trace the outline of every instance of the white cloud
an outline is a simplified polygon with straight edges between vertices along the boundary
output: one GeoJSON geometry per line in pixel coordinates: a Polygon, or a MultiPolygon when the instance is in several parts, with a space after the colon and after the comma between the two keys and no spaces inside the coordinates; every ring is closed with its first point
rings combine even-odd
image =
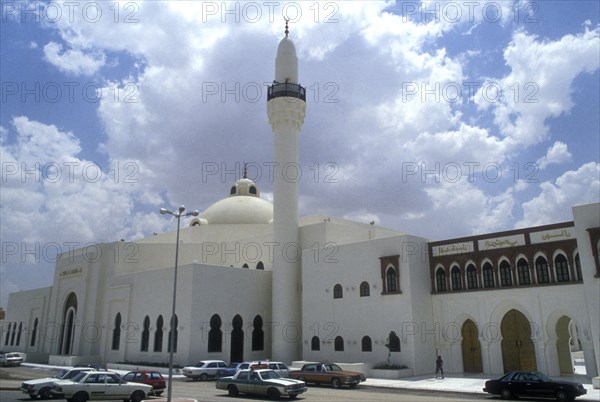
{"type": "Polygon", "coordinates": [[[514,34],[511,42],[504,52],[504,58],[511,73],[499,79],[488,79],[475,95],[475,101],[481,109],[493,109],[495,120],[503,135],[508,136],[518,144],[529,146],[539,143],[547,139],[549,130],[547,120],[569,112],[574,105],[571,97],[573,80],[581,73],[592,73],[600,67],[598,52],[600,44],[600,29],[589,30],[586,25],[584,33],[576,35],[566,35],[556,41],[540,40],[535,36],[519,30],[514,34]]]}
{"type": "Polygon", "coordinates": [[[523,203],[523,218],[517,223],[516,227],[527,227],[563,221],[572,220],[571,206],[586,204],[600,201],[600,163],[592,162],[583,165],[575,171],[567,171],[553,182],[547,181],[540,184],[541,193],[527,202],[523,203]]]}
{"type": "Polygon", "coordinates": [[[55,42],[49,42],[44,47],[44,54],[45,60],[56,67],[61,71],[68,74],[72,74],[78,76],[90,76],[96,73],[106,62],[104,53],[100,52],[95,52],[85,53],[80,49],[69,49],[63,52],[63,46],[55,42]]]}
{"type": "Polygon", "coordinates": [[[545,169],[548,165],[555,164],[561,164],[570,161],[573,155],[568,151],[568,145],[560,141],[556,141],[551,147],[549,147],[545,156],[537,160],[536,164],[537,164],[540,170],[545,169]]]}

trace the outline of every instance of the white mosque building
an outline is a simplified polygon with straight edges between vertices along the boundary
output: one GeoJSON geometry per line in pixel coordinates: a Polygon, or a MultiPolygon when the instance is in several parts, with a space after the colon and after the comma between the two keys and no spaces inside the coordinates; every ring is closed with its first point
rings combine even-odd
{"type": "MultiPolygon", "coordinates": [[[[600,204],[573,207],[573,221],[436,242],[384,227],[320,215],[298,218],[298,188],[296,182],[283,180],[282,172],[275,171],[274,205],[261,198],[258,186],[245,176],[231,186],[228,195],[188,222],[179,232],[177,307],[173,334],[170,325],[177,232],[164,233],[132,242],[119,241],[63,253],[57,260],[53,286],[10,294],[0,339],[0,349],[24,352],[27,360],[69,365],[86,362],[167,363],[173,336],[175,364],[181,366],[203,359],[219,359],[232,362],[263,359],[280,360],[289,363],[300,360],[328,360],[343,363],[362,363],[363,371],[387,360],[408,367],[414,376],[433,372],[436,354],[443,356],[446,372],[499,374],[512,369],[539,369],[551,375],[573,374],[573,352],[584,357],[587,376],[598,376],[600,358],[600,204]]],[[[296,50],[286,31],[277,51],[275,81],[269,89],[267,109],[275,140],[275,167],[298,162],[298,139],[306,112],[305,89],[299,85],[296,50]]]]}

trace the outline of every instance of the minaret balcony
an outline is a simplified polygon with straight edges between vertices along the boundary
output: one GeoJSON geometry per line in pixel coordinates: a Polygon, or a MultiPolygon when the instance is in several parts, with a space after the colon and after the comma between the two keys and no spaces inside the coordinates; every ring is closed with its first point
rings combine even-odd
{"type": "Polygon", "coordinates": [[[267,97],[267,101],[280,97],[290,97],[299,99],[306,102],[306,92],[305,88],[298,84],[294,83],[273,83],[268,89],[267,97]]]}

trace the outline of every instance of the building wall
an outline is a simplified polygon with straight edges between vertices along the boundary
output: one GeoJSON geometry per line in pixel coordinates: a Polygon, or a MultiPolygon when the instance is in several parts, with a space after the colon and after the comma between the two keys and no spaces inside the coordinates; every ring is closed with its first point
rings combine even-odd
{"type": "Polygon", "coordinates": [[[303,299],[302,303],[303,317],[303,359],[308,360],[324,359],[339,362],[355,362],[384,363],[388,356],[388,350],[385,346],[390,331],[394,331],[400,339],[400,352],[392,352],[391,363],[405,365],[414,369],[417,375],[428,371],[416,356],[421,353],[433,354],[433,341],[426,339],[422,341],[406,334],[406,329],[412,329],[412,323],[431,320],[430,296],[422,296],[421,287],[429,281],[427,262],[421,256],[409,255],[407,251],[415,244],[426,247],[425,240],[408,236],[398,236],[344,245],[339,245],[337,249],[303,250],[303,299]],[[399,263],[399,292],[382,294],[384,287],[380,257],[393,256],[399,263]],[[362,352],[362,339],[365,335],[372,339],[372,352],[362,352]],[[369,284],[370,296],[360,297],[360,285],[364,280],[369,284]],[[313,336],[320,337],[320,351],[310,350],[313,336]],[[335,351],[335,338],[343,337],[344,352],[335,351]],[[339,284],[343,289],[343,298],[334,298],[334,287],[339,284]]]}
{"type": "Polygon", "coordinates": [[[573,215],[575,224],[575,228],[583,275],[584,291],[587,309],[587,313],[590,321],[590,332],[583,332],[583,337],[593,345],[593,354],[595,358],[595,375],[597,376],[600,371],[600,259],[597,257],[600,252],[600,245],[597,241],[592,245],[590,229],[600,229],[600,203],[586,205],[573,207],[573,215]]]}

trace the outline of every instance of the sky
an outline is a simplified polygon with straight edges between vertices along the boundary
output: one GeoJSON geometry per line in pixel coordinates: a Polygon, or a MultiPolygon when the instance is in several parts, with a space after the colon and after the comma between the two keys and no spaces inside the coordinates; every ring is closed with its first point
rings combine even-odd
{"type": "Polygon", "coordinates": [[[258,184],[262,197],[272,202],[273,137],[266,113],[266,86],[273,81],[277,46],[284,34],[285,17],[299,57],[299,82],[307,91],[307,113],[299,141],[300,216],[320,214],[367,222],[436,240],[573,220],[571,207],[600,200],[600,3],[596,1],[296,1],[218,2],[156,1],[3,1],[0,42],[1,106],[0,115],[0,239],[2,250],[0,305],[5,308],[10,292],[52,285],[56,254],[99,243],[134,239],[176,229],[176,220],[158,214],[160,207],[204,210],[226,196],[247,162],[248,176],[258,184]]]}

